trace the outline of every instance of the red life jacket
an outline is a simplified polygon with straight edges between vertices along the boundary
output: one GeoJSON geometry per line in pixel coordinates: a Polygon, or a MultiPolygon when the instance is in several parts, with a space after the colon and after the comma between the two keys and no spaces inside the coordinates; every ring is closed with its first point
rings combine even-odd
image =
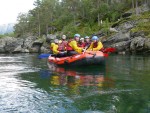
{"type": "Polygon", "coordinates": [[[51,50],[54,48],[50,47],[50,51],[51,50]]]}
{"type": "Polygon", "coordinates": [[[74,41],[72,39],[68,41],[66,48],[67,51],[73,51],[73,48],[68,44],[72,41],[74,41]]]}
{"type": "Polygon", "coordinates": [[[67,41],[61,41],[63,42],[58,45],[58,50],[61,51],[65,51],[67,45],[67,41]]]}
{"type": "Polygon", "coordinates": [[[94,42],[96,43],[93,43],[93,48],[96,48],[98,46],[98,42],[94,42]]]}
{"type": "Polygon", "coordinates": [[[85,43],[78,43],[78,47],[80,47],[84,48],[85,47],[85,43]]]}
{"type": "Polygon", "coordinates": [[[91,45],[91,42],[85,42],[85,46],[87,47],[91,45]]]}

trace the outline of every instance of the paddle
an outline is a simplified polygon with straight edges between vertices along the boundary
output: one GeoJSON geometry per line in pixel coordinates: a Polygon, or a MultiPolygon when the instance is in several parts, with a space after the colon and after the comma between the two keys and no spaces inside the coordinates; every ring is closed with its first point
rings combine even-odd
{"type": "MultiPolygon", "coordinates": [[[[105,57],[108,57],[108,53],[112,53],[116,51],[116,48],[111,47],[109,48],[104,48],[99,51],[102,51],[103,52],[105,57]]],[[[94,58],[96,54],[96,50],[94,54],[92,53],[90,53],[85,50],[84,53],[86,52],[87,53],[93,55],[94,58]]]]}
{"type": "Polygon", "coordinates": [[[102,52],[107,53],[109,52],[112,53],[116,51],[116,48],[111,47],[109,48],[105,48],[101,50],[102,52]]]}
{"type": "Polygon", "coordinates": [[[40,59],[45,58],[47,58],[52,54],[48,53],[45,53],[41,54],[37,57],[40,59]]]}

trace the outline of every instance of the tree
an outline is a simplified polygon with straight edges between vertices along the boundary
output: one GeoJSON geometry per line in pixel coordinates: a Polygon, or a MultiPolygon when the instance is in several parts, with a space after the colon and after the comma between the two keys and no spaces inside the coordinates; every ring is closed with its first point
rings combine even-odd
{"type": "Polygon", "coordinates": [[[36,0],[34,3],[35,7],[36,6],[37,11],[36,15],[37,13],[38,23],[38,35],[40,38],[41,33],[41,29],[40,16],[40,9],[41,1],[40,0],[36,0]]]}
{"type": "Polygon", "coordinates": [[[14,32],[20,34],[18,35],[22,35],[23,36],[27,31],[28,33],[28,21],[29,23],[28,19],[28,15],[25,13],[19,13],[18,17],[17,18],[18,23],[14,26],[15,30],[14,32]]]}
{"type": "Polygon", "coordinates": [[[61,31],[65,29],[72,32],[77,32],[83,30],[81,31],[87,32],[87,31],[83,29],[90,29],[89,32],[93,32],[90,30],[97,30],[101,29],[100,24],[101,20],[106,21],[104,20],[108,20],[108,22],[115,22],[123,13],[125,11],[129,10],[131,7],[135,9],[136,14],[139,14],[139,11],[138,7],[143,4],[146,4],[150,3],[149,0],[37,0],[34,2],[35,8],[31,10],[27,14],[23,16],[19,15],[18,18],[18,22],[15,27],[15,32],[19,34],[23,34],[28,32],[32,32],[34,35],[38,35],[39,37],[43,34],[55,33],[57,31],[61,31]],[[68,25],[68,28],[64,27],[68,25]],[[81,23],[77,25],[77,23],[81,23]],[[21,28],[18,27],[22,26],[21,27],[21,28]],[[73,29],[75,30],[70,30],[73,29]]]}

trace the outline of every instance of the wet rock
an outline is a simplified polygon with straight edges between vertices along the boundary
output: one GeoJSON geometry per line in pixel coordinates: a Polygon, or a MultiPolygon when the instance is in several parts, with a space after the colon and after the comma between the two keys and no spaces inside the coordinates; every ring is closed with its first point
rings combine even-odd
{"type": "Polygon", "coordinates": [[[126,31],[127,32],[131,29],[137,25],[138,21],[132,20],[133,21],[128,21],[121,24],[115,27],[116,30],[119,31],[126,31]]]}
{"type": "Polygon", "coordinates": [[[110,28],[110,30],[109,28],[110,32],[119,32],[114,28],[110,28]]]}
{"type": "Polygon", "coordinates": [[[50,49],[42,46],[41,49],[41,53],[49,53],[50,51],[50,49]]]}
{"type": "Polygon", "coordinates": [[[106,46],[108,46],[112,44],[124,41],[127,41],[131,39],[130,34],[130,32],[124,33],[120,32],[110,37],[106,40],[102,41],[106,46]]]}
{"type": "Polygon", "coordinates": [[[130,46],[130,50],[133,51],[142,51],[144,48],[145,38],[144,38],[140,36],[138,37],[134,37],[136,38],[132,39],[130,46]]]}
{"type": "Polygon", "coordinates": [[[30,36],[26,38],[23,43],[24,48],[31,48],[33,44],[33,42],[38,38],[34,36],[30,36]]]}
{"type": "Polygon", "coordinates": [[[150,39],[148,38],[145,39],[144,48],[144,52],[142,53],[146,54],[150,54],[150,39]]]}
{"type": "Polygon", "coordinates": [[[14,49],[13,52],[14,53],[18,53],[22,52],[22,48],[20,44],[19,46],[14,49]]]}
{"type": "Polygon", "coordinates": [[[148,37],[147,39],[146,37],[145,42],[144,48],[150,50],[150,39],[148,37]]]}
{"type": "MultiPolygon", "coordinates": [[[[2,39],[0,43],[4,46],[3,47],[4,51],[2,52],[6,53],[12,53],[14,50],[16,48],[20,45],[22,44],[23,40],[11,37],[6,37],[2,39]]],[[[1,52],[3,51],[0,51],[1,52]]]]}
{"type": "Polygon", "coordinates": [[[56,35],[50,34],[49,33],[46,37],[46,42],[50,43],[52,40],[56,38],[56,35]]]}
{"type": "Polygon", "coordinates": [[[130,45],[130,41],[121,41],[123,42],[119,42],[111,45],[109,46],[116,48],[116,50],[117,52],[126,51],[129,49],[130,45]]]}
{"type": "Polygon", "coordinates": [[[140,36],[145,38],[144,32],[140,31],[138,32],[131,32],[131,37],[136,38],[134,37],[139,37],[140,36]]]}

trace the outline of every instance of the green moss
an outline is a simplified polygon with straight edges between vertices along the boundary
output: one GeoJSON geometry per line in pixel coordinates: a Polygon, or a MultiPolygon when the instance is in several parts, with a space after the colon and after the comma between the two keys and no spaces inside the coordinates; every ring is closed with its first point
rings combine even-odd
{"type": "Polygon", "coordinates": [[[145,12],[137,16],[138,15],[133,15],[131,18],[131,19],[136,20],[145,19],[149,19],[150,17],[150,11],[146,11],[148,12],[145,12]]]}
{"type": "Polygon", "coordinates": [[[138,16],[133,15],[135,16],[131,17],[133,18],[131,19],[138,20],[138,22],[137,26],[130,30],[133,32],[137,32],[141,31],[146,35],[144,36],[150,37],[150,17],[149,19],[150,15],[150,11],[148,12],[146,12],[138,16]]]}

